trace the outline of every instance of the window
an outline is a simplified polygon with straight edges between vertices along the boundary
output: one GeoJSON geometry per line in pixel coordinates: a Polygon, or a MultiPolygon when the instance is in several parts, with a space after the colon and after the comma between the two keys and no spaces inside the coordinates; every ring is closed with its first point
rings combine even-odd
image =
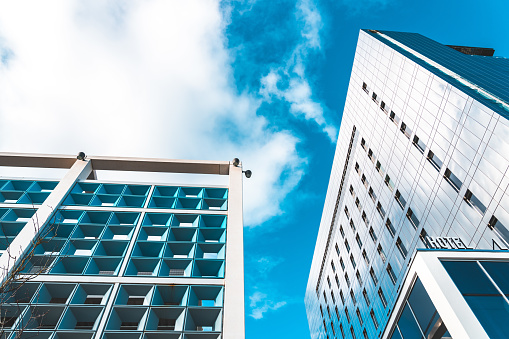
{"type": "Polygon", "coordinates": [[[349,288],[350,286],[350,282],[348,274],[345,272],[345,273],[344,277],[345,275],[345,280],[349,288]]]}
{"type": "Polygon", "coordinates": [[[350,246],[347,239],[345,239],[345,246],[347,249],[348,254],[350,251],[350,246]]]}
{"type": "Polygon", "coordinates": [[[332,331],[334,336],[336,336],[335,330],[332,320],[331,323],[331,329],[332,331]]]}
{"type": "Polygon", "coordinates": [[[327,312],[330,319],[331,317],[330,308],[327,304],[327,312]]]}
{"type": "Polygon", "coordinates": [[[462,183],[451,171],[451,170],[447,168],[444,174],[444,177],[449,184],[453,187],[456,192],[459,192],[460,188],[461,190],[462,183]]]}
{"type": "Polygon", "coordinates": [[[340,255],[340,251],[337,242],[335,245],[335,249],[338,256],[340,255]]]}
{"type": "Polygon", "coordinates": [[[408,208],[406,215],[408,219],[414,227],[415,228],[417,228],[419,224],[419,221],[414,213],[411,208],[408,208]]]}
{"type": "Polygon", "coordinates": [[[376,316],[373,309],[371,309],[370,314],[372,320],[376,330],[379,326],[378,322],[376,318],[376,316]]]}
{"type": "Polygon", "coordinates": [[[383,306],[385,309],[387,306],[387,302],[382,289],[381,286],[378,291],[378,295],[383,306]]]}
{"type": "Polygon", "coordinates": [[[355,166],[355,171],[358,172],[356,173],[360,175],[360,167],[358,163],[356,163],[355,166]]]}
{"type": "Polygon", "coordinates": [[[349,210],[348,209],[346,205],[345,206],[344,211],[348,219],[349,218],[350,218],[349,210]]]}
{"type": "Polygon", "coordinates": [[[377,205],[377,210],[379,214],[382,218],[383,219],[385,217],[386,213],[382,206],[380,202],[378,202],[377,205]]]}
{"type": "Polygon", "coordinates": [[[362,249],[362,242],[359,236],[359,234],[357,234],[355,238],[358,245],[359,249],[362,249]]]}
{"type": "Polygon", "coordinates": [[[368,221],[367,216],[365,212],[363,210],[362,215],[362,219],[367,226],[369,226],[369,219],[368,221]]]}
{"type": "Polygon", "coordinates": [[[389,115],[390,120],[397,125],[398,125],[399,121],[399,117],[394,113],[396,112],[391,111],[389,115]]]}
{"type": "Polygon", "coordinates": [[[331,265],[333,272],[336,272],[336,269],[333,261],[331,261],[331,265]]]}
{"type": "Polygon", "coordinates": [[[377,251],[383,262],[384,264],[386,260],[387,259],[382,247],[380,243],[377,248],[377,251]]]}
{"type": "Polygon", "coordinates": [[[345,270],[345,266],[344,262],[342,258],[340,258],[340,264],[342,268],[343,272],[345,270]]]}
{"type": "Polygon", "coordinates": [[[339,307],[335,306],[335,312],[337,320],[339,321],[340,317],[338,308],[339,307]]]}
{"type": "Polygon", "coordinates": [[[384,168],[383,167],[379,161],[377,161],[375,168],[380,175],[383,176],[384,172],[384,168]]]}
{"type": "Polygon", "coordinates": [[[363,335],[364,339],[369,339],[366,329],[363,330],[363,335]]]}
{"type": "Polygon", "coordinates": [[[492,216],[488,224],[488,227],[493,230],[497,233],[507,242],[509,242],[509,232],[507,228],[493,215],[492,216]]]}
{"type": "Polygon", "coordinates": [[[426,146],[422,140],[421,140],[416,136],[418,135],[414,135],[413,141],[413,145],[423,154],[426,147],[426,146]]]}
{"type": "Polygon", "coordinates": [[[354,269],[356,268],[356,263],[352,254],[350,256],[350,260],[354,269]]]}
{"type": "Polygon", "coordinates": [[[368,193],[373,202],[375,202],[377,198],[372,188],[373,187],[370,187],[368,193]]]}
{"type": "Polygon", "coordinates": [[[327,275],[327,282],[330,289],[331,287],[331,282],[329,277],[327,275]]]}
{"type": "Polygon", "coordinates": [[[350,221],[350,226],[354,233],[356,230],[356,228],[354,223],[352,219],[350,221]]]}
{"type": "Polygon", "coordinates": [[[428,161],[434,166],[436,170],[440,171],[441,165],[442,167],[442,161],[430,150],[427,157],[428,161]]]}
{"type": "Polygon", "coordinates": [[[464,199],[469,205],[480,213],[483,214],[485,213],[486,209],[485,205],[481,203],[479,199],[469,190],[467,189],[466,193],[465,194],[464,199]]]}
{"type": "Polygon", "coordinates": [[[373,154],[373,152],[370,148],[368,152],[368,157],[374,164],[375,158],[373,154]]]}
{"type": "Polygon", "coordinates": [[[345,314],[347,318],[348,323],[350,323],[350,316],[348,310],[348,309],[345,305],[345,314]]]}
{"type": "Polygon", "coordinates": [[[394,237],[394,236],[396,232],[396,231],[389,218],[387,218],[385,225],[392,237],[394,237]]]}
{"type": "Polygon", "coordinates": [[[357,303],[353,290],[350,290],[350,295],[354,305],[356,305],[356,301],[357,303]]]}
{"type": "Polygon", "coordinates": [[[426,239],[427,235],[427,233],[424,228],[423,228],[420,233],[419,238],[423,244],[424,244],[426,248],[429,248],[428,243],[426,239]]]}
{"type": "Polygon", "coordinates": [[[366,188],[368,187],[368,183],[366,178],[364,174],[363,174],[361,178],[362,183],[363,183],[366,188]]]}
{"type": "Polygon", "coordinates": [[[362,88],[366,93],[369,93],[367,86],[368,85],[364,82],[363,81],[362,88]]]}
{"type": "Polygon", "coordinates": [[[352,325],[350,328],[351,336],[352,334],[352,339],[356,339],[355,333],[352,325]]]}
{"type": "Polygon", "coordinates": [[[401,194],[401,193],[398,189],[395,194],[395,199],[398,203],[401,208],[404,209],[406,204],[406,201],[401,194]]]}
{"type": "Polygon", "coordinates": [[[326,304],[328,302],[327,299],[327,297],[325,291],[323,291],[323,296],[326,304]]]}
{"type": "Polygon", "coordinates": [[[358,197],[357,199],[356,197],[355,204],[359,210],[360,212],[362,208],[362,204],[361,206],[360,201],[358,197]]]}
{"type": "Polygon", "coordinates": [[[369,265],[369,260],[367,254],[365,250],[362,251],[362,256],[367,265],[369,265]]]}
{"type": "Polygon", "coordinates": [[[361,276],[359,271],[356,272],[356,277],[360,286],[362,286],[362,281],[361,276]]]}
{"type": "Polygon", "coordinates": [[[366,143],[365,139],[363,137],[361,140],[361,146],[365,151],[367,150],[366,143]]]}
{"type": "Polygon", "coordinates": [[[344,295],[341,289],[340,292],[340,297],[342,301],[343,305],[345,302],[345,300],[344,295]]]}
{"type": "Polygon", "coordinates": [[[394,188],[394,184],[390,178],[387,174],[384,181],[388,188],[389,188],[392,192],[394,188]]]}
{"type": "Polygon", "coordinates": [[[363,321],[359,308],[356,309],[356,314],[358,318],[360,325],[363,326],[363,321]]]}
{"type": "Polygon", "coordinates": [[[378,103],[377,96],[377,95],[374,91],[372,94],[372,100],[377,103],[378,103]]]}
{"type": "Polygon", "coordinates": [[[397,278],[390,264],[389,264],[386,269],[390,279],[393,284],[396,284],[397,278]]]}
{"type": "Polygon", "coordinates": [[[377,286],[378,280],[374,271],[372,267],[370,270],[370,275],[372,280],[375,286],[376,284],[377,286]]]}
{"type": "Polygon", "coordinates": [[[340,328],[341,334],[343,339],[345,338],[345,335],[342,324],[340,322],[340,328]]]}
{"type": "Polygon", "coordinates": [[[337,287],[339,288],[339,279],[336,273],[335,275],[335,279],[337,287]]]}
{"type": "Polygon", "coordinates": [[[343,238],[345,237],[345,233],[343,228],[341,224],[340,227],[340,232],[343,238]]]}
{"type": "Polygon", "coordinates": [[[396,246],[404,259],[406,258],[408,252],[407,251],[403,243],[402,244],[402,240],[398,237],[396,244],[396,246]]]}
{"type": "Polygon", "coordinates": [[[355,193],[354,189],[352,185],[351,184],[349,190],[353,198],[354,196],[355,198],[355,193]]]}
{"type": "Polygon", "coordinates": [[[366,289],[363,289],[363,296],[367,306],[369,307],[370,305],[370,300],[367,293],[366,289]]]}
{"type": "Polygon", "coordinates": [[[380,106],[381,110],[385,112],[386,110],[386,105],[384,101],[381,101],[381,102],[380,106]]]}
{"type": "Polygon", "coordinates": [[[371,227],[370,226],[369,233],[369,234],[373,242],[376,243],[377,239],[376,235],[373,228],[371,227]]]}
{"type": "Polygon", "coordinates": [[[403,121],[400,128],[400,131],[408,138],[410,138],[412,132],[410,128],[408,128],[408,127],[403,121]]]}

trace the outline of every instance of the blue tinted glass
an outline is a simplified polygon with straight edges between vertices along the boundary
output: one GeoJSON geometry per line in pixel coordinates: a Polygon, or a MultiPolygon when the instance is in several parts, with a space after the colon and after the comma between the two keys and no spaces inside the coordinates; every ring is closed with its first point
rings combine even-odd
{"type": "Polygon", "coordinates": [[[392,334],[391,339],[402,339],[402,337],[401,336],[398,328],[397,327],[394,331],[393,336],[392,334]]]}
{"type": "Polygon", "coordinates": [[[507,323],[509,319],[509,305],[502,296],[466,296],[465,298],[470,307],[481,324],[491,339],[500,338],[507,338],[508,333],[507,328],[507,323]]]}
{"type": "Polygon", "coordinates": [[[481,262],[481,264],[492,278],[498,286],[503,292],[505,294],[509,294],[509,262],[481,262]]]}
{"type": "Polygon", "coordinates": [[[432,328],[433,324],[431,322],[436,312],[436,310],[423,285],[419,278],[416,281],[409,298],[408,301],[423,332],[426,333],[429,328],[432,328]]]}
{"type": "Polygon", "coordinates": [[[407,303],[402,313],[398,322],[398,325],[402,335],[405,339],[407,338],[418,339],[422,338],[422,335],[418,325],[407,303]]]}
{"type": "Polygon", "coordinates": [[[479,266],[476,261],[442,261],[443,265],[462,294],[500,294],[479,266]]]}

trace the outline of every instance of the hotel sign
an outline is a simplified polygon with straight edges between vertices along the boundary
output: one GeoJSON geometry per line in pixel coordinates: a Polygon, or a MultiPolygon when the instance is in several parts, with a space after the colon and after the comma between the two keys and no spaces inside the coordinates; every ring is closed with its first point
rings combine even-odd
{"type": "Polygon", "coordinates": [[[433,237],[427,236],[426,239],[430,248],[437,249],[473,249],[468,247],[467,246],[459,237],[433,237]]]}

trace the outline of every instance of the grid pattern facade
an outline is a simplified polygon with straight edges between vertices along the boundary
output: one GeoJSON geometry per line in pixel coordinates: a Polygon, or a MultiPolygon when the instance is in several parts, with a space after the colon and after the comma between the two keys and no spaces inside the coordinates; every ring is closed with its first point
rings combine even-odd
{"type": "MultiPolygon", "coordinates": [[[[468,246],[481,249],[504,248],[508,246],[509,205],[508,184],[509,146],[506,142],[509,131],[509,122],[503,107],[458,83],[455,79],[390,43],[375,32],[361,30],[356,52],[329,185],[306,294],[306,309],[312,338],[379,338],[391,312],[410,260],[416,249],[427,247],[425,236],[460,237],[468,246]]],[[[449,48],[453,56],[463,55],[449,48]]]]}
{"type": "MultiPolygon", "coordinates": [[[[165,186],[99,182],[95,180],[81,180],[75,183],[39,233],[22,261],[19,277],[0,291],[0,333],[1,339],[26,338],[111,338],[133,338],[215,339],[222,338],[223,328],[226,246],[228,215],[228,187],[165,186]]],[[[1,247],[3,255],[9,255],[7,248],[19,233],[59,182],[53,181],[0,180],[0,194],[4,199],[0,204],[1,247]]]]}

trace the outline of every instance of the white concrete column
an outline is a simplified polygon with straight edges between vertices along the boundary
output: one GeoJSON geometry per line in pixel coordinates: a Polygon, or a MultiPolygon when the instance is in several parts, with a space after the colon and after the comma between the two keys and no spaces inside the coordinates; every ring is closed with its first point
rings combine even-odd
{"type": "Polygon", "coordinates": [[[229,175],[228,209],[226,251],[225,276],[224,311],[223,322],[223,339],[241,339],[245,338],[245,320],[244,297],[244,264],[243,229],[242,179],[242,168],[234,166],[230,163],[229,175]]]}
{"type": "Polygon", "coordinates": [[[422,252],[417,255],[413,264],[421,281],[449,332],[453,338],[466,338],[487,339],[489,338],[481,324],[452,280],[439,259],[440,252],[422,252]]]}
{"type": "Polygon", "coordinates": [[[4,253],[0,258],[0,286],[8,278],[11,271],[15,266],[23,255],[28,249],[41,228],[46,224],[72,187],[77,180],[82,179],[86,179],[92,170],[91,162],[87,160],[76,160],[70,169],[40,207],[39,207],[34,215],[26,224],[4,253]]]}

